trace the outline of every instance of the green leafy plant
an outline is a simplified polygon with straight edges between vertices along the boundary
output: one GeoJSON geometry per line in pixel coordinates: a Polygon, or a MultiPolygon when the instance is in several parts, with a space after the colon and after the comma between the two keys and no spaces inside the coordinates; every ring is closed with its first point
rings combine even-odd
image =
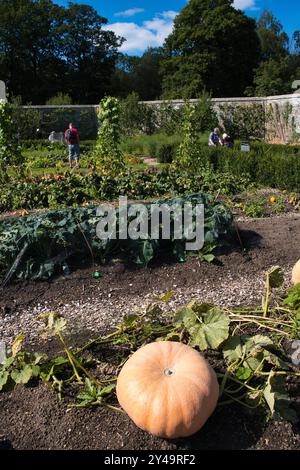
{"type": "MultiPolygon", "coordinates": [[[[97,237],[96,231],[97,225],[101,218],[97,213],[97,207],[92,205],[87,207],[64,209],[43,214],[37,214],[23,218],[0,221],[0,273],[5,275],[4,284],[14,277],[46,280],[67,268],[70,259],[75,255],[86,256],[91,260],[102,263],[118,252],[128,259],[141,266],[147,266],[151,260],[157,256],[161,247],[169,249],[177,258],[183,254],[186,240],[184,236],[180,241],[174,239],[174,213],[171,212],[171,232],[169,241],[150,237],[146,239],[130,240],[111,239],[103,240],[97,237]]],[[[185,203],[190,203],[194,209],[197,204],[203,204],[205,208],[205,244],[219,243],[220,238],[231,231],[232,216],[227,207],[205,194],[195,194],[182,197],[168,199],[157,201],[157,205],[166,204],[171,207],[175,204],[181,206],[183,211],[185,203]]],[[[57,187],[60,192],[53,194],[63,195],[67,186],[60,181],[57,187]]],[[[145,204],[149,221],[151,216],[151,205],[145,204]]],[[[116,211],[117,222],[120,212],[116,211]]]]}
{"type": "Polygon", "coordinates": [[[248,216],[248,217],[257,218],[263,217],[265,212],[264,207],[264,200],[258,199],[254,200],[251,200],[246,202],[243,208],[244,213],[248,216]]]}
{"type": "Polygon", "coordinates": [[[11,167],[16,171],[17,175],[24,176],[23,171],[23,158],[19,148],[17,138],[14,132],[13,122],[12,115],[12,105],[5,100],[0,100],[0,181],[6,181],[8,178],[8,168],[11,167]]]}
{"type": "Polygon", "coordinates": [[[100,127],[98,133],[98,137],[95,151],[98,164],[99,164],[102,171],[115,175],[116,175],[125,168],[125,162],[120,147],[120,104],[118,99],[113,97],[107,97],[102,100],[99,106],[99,111],[98,116],[100,123],[100,127]]]}
{"type": "Polygon", "coordinates": [[[217,245],[214,245],[208,244],[204,246],[202,250],[197,253],[197,256],[201,262],[206,262],[211,263],[215,260],[215,256],[213,252],[217,247],[217,245]]]}
{"type": "Polygon", "coordinates": [[[199,140],[199,135],[197,131],[196,111],[195,107],[191,106],[190,103],[186,102],[183,109],[183,123],[182,128],[183,138],[182,142],[179,146],[174,163],[174,166],[177,171],[186,171],[191,170],[197,168],[201,165],[201,146],[199,140]]]}

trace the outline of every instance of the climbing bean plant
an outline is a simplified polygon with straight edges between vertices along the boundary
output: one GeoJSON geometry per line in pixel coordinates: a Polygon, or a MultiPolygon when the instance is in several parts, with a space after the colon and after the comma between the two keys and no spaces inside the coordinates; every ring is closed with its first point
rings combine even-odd
{"type": "Polygon", "coordinates": [[[23,160],[22,155],[18,147],[18,145],[14,132],[12,116],[12,106],[5,100],[0,100],[0,180],[6,180],[8,177],[8,170],[9,166],[16,166],[17,170],[21,172],[23,160]]]}
{"type": "Polygon", "coordinates": [[[199,168],[199,163],[201,163],[201,155],[202,157],[201,147],[197,125],[196,109],[187,102],[186,102],[183,109],[183,123],[182,127],[183,137],[182,143],[180,144],[176,154],[174,165],[175,169],[181,171],[185,171],[192,170],[195,166],[195,168],[199,168]]]}
{"type": "Polygon", "coordinates": [[[98,115],[100,125],[98,133],[98,137],[96,147],[96,159],[101,171],[111,174],[118,174],[125,167],[125,163],[123,157],[120,147],[120,139],[121,135],[120,122],[120,103],[118,99],[113,97],[105,97],[100,103],[98,115]]]}

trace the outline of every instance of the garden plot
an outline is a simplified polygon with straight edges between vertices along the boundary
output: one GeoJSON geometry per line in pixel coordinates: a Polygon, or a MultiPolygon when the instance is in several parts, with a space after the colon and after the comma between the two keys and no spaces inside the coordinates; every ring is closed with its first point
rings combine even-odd
{"type": "MultiPolygon", "coordinates": [[[[37,314],[53,311],[63,315],[67,321],[66,338],[73,348],[81,346],[90,339],[111,333],[127,314],[132,313],[135,307],[142,311],[156,299],[170,291],[175,293],[162,307],[162,319],[169,310],[176,311],[192,300],[199,302],[209,302],[221,308],[261,307],[261,298],[265,295],[265,274],[272,266],[279,265],[283,269],[285,284],[272,292],[270,307],[280,304],[283,293],[290,285],[291,268],[300,256],[300,217],[296,214],[287,214],[273,218],[237,221],[240,241],[236,238],[234,243],[224,251],[217,252],[213,263],[204,263],[193,257],[187,257],[185,263],[175,264],[164,258],[147,268],[131,268],[119,262],[101,268],[101,278],[93,279],[93,268],[85,268],[45,283],[29,281],[8,285],[1,293],[1,324],[0,335],[9,344],[21,331],[26,337],[25,348],[31,351],[40,351],[52,357],[62,353],[62,347],[56,338],[44,340],[36,329],[42,325],[37,314]]],[[[2,425],[2,447],[52,449],[215,449],[219,448],[242,449],[300,449],[299,425],[277,417],[267,422],[264,408],[250,409],[239,403],[219,406],[203,428],[193,437],[172,441],[156,438],[137,428],[126,415],[102,406],[66,409],[76,401],[80,387],[76,385],[63,391],[61,402],[57,398],[57,391],[50,389],[42,382],[33,381],[30,385],[19,385],[12,391],[0,394],[0,418],[2,425]]],[[[100,370],[104,363],[111,363],[112,370],[107,372],[110,378],[114,371],[115,346],[105,347],[105,352],[99,344],[93,351],[99,361],[100,370]]],[[[218,373],[224,373],[224,360],[218,349],[208,349],[203,354],[218,373]]],[[[294,376],[295,370],[286,384],[289,393],[296,399],[292,409],[299,414],[299,377],[294,376]]],[[[271,331],[252,324],[246,332],[252,336],[259,334],[272,337],[271,331]]],[[[291,352],[283,339],[283,346],[287,355],[291,352]]],[[[112,397],[112,405],[118,405],[112,397]]]]}

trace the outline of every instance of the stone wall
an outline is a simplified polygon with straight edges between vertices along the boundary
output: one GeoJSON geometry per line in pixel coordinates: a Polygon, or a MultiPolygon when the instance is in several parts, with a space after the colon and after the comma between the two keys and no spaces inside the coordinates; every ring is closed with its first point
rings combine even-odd
{"type": "MultiPolygon", "coordinates": [[[[290,118],[290,124],[292,119],[294,120],[296,133],[300,133],[300,93],[298,92],[293,94],[276,96],[264,97],[223,98],[213,98],[212,101],[215,111],[219,114],[220,108],[225,105],[241,106],[262,105],[265,110],[266,116],[270,114],[270,109],[278,109],[278,111],[284,114],[287,105],[292,105],[292,112],[290,118]]],[[[175,108],[180,108],[184,104],[184,100],[171,100],[171,102],[175,108]]],[[[153,106],[160,106],[164,101],[149,101],[143,103],[153,106]]],[[[192,103],[197,102],[196,98],[189,101],[192,103]]],[[[279,135],[278,140],[283,140],[279,135]]]]}
{"type": "MultiPolygon", "coordinates": [[[[300,92],[289,95],[263,97],[241,98],[213,98],[212,100],[215,111],[219,113],[220,107],[226,105],[240,106],[263,105],[267,121],[269,119],[270,113],[277,116],[277,121],[267,125],[270,135],[274,134],[274,140],[283,142],[291,139],[291,130],[293,124],[296,132],[300,134],[300,92]],[[292,111],[287,123],[284,123],[287,107],[291,105],[292,111]]],[[[47,133],[53,131],[60,132],[72,119],[81,129],[82,138],[95,138],[97,130],[97,115],[98,105],[85,105],[51,106],[24,106],[23,108],[28,108],[35,109],[41,113],[41,124],[45,129],[47,133]]],[[[177,109],[184,104],[184,100],[172,100],[168,101],[177,109]]],[[[161,101],[149,101],[141,103],[156,107],[160,106],[165,102],[161,101]]],[[[192,104],[198,100],[190,100],[192,104]]]]}
{"type": "Polygon", "coordinates": [[[81,139],[95,139],[97,134],[98,127],[97,110],[99,105],[51,105],[43,106],[41,105],[37,106],[31,105],[33,106],[21,106],[24,110],[29,109],[34,110],[40,114],[40,122],[39,126],[43,137],[47,138],[53,130],[56,133],[65,131],[68,127],[69,123],[72,122],[80,129],[80,133],[81,139]]]}

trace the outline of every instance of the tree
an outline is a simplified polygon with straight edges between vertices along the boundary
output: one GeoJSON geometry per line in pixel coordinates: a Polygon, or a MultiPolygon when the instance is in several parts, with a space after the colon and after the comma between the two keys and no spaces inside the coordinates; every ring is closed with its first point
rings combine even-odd
{"type": "Polygon", "coordinates": [[[122,45],[123,39],[117,36],[111,31],[106,31],[102,30],[102,25],[107,23],[107,19],[102,17],[90,6],[70,3],[69,8],[64,11],[63,24],[60,31],[60,54],[62,59],[65,60],[68,66],[68,74],[65,79],[67,87],[66,91],[70,94],[75,102],[86,103],[94,103],[98,101],[100,97],[110,93],[111,89],[111,79],[114,72],[116,62],[118,55],[118,48],[122,45]]]}
{"type": "Polygon", "coordinates": [[[295,52],[291,54],[289,49],[290,43],[288,35],[284,32],[282,24],[278,20],[269,10],[264,10],[258,22],[257,29],[261,44],[261,62],[255,73],[253,89],[247,89],[247,95],[254,94],[258,96],[265,96],[286,94],[292,92],[291,85],[297,69],[300,65],[297,55],[297,48],[300,43],[297,32],[295,32],[293,37],[295,52]]]}
{"type": "Polygon", "coordinates": [[[288,60],[286,59],[277,60],[273,59],[269,59],[268,61],[261,62],[261,63],[256,72],[254,80],[255,89],[254,90],[254,94],[257,96],[270,96],[274,95],[287,94],[291,92],[291,84],[288,79],[289,75],[289,67],[288,60]]]}
{"type": "Polygon", "coordinates": [[[164,52],[162,48],[148,48],[141,57],[136,56],[120,55],[117,65],[115,76],[115,89],[118,96],[124,97],[133,92],[137,93],[141,100],[146,100],[144,101],[159,99],[162,90],[161,88],[162,78],[160,74],[160,63],[163,57],[164,52]]]}
{"type": "Polygon", "coordinates": [[[266,60],[273,59],[278,60],[288,55],[289,39],[288,35],[283,31],[283,26],[279,21],[273,14],[273,13],[265,9],[262,13],[257,25],[257,31],[260,39],[262,52],[261,57],[262,60],[266,60]]]}
{"type": "Polygon", "coordinates": [[[64,64],[56,55],[58,43],[56,34],[58,23],[60,22],[61,8],[55,5],[49,0],[0,0],[0,62],[2,78],[6,81],[10,93],[16,96],[20,94],[25,102],[29,101],[42,102],[46,87],[50,95],[54,92],[58,80],[58,76],[64,72],[64,64]]]}
{"type": "Polygon", "coordinates": [[[58,93],[58,94],[52,97],[46,101],[46,105],[71,105],[73,104],[72,99],[68,94],[64,94],[61,92],[58,93]]]}
{"type": "Polygon", "coordinates": [[[23,102],[41,103],[60,92],[70,94],[74,102],[97,102],[109,90],[110,84],[118,54],[117,50],[123,41],[112,32],[102,30],[102,25],[108,22],[103,18],[90,6],[70,3],[68,9],[57,5],[50,0],[0,0],[0,56],[1,78],[5,80],[10,93],[16,96],[21,95],[23,102]]]}
{"type": "Polygon", "coordinates": [[[175,19],[173,31],[165,42],[166,58],[162,61],[163,84],[163,96],[167,98],[194,97],[205,88],[215,96],[241,96],[247,86],[252,84],[253,78],[253,71],[259,63],[260,51],[260,45],[256,30],[256,24],[254,20],[248,17],[241,11],[234,9],[232,0],[191,0],[175,19]]]}

